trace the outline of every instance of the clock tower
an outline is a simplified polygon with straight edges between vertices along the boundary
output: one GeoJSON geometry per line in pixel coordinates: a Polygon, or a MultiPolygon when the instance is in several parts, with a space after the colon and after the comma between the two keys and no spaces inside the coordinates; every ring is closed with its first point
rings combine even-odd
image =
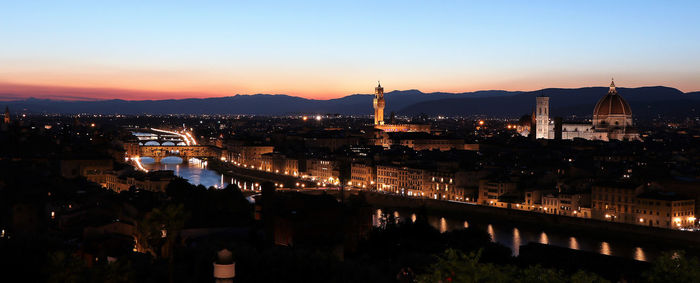
{"type": "Polygon", "coordinates": [[[374,109],[374,124],[377,125],[384,125],[384,109],[385,107],[384,92],[383,88],[379,82],[377,87],[375,87],[375,96],[373,101],[374,109]]]}

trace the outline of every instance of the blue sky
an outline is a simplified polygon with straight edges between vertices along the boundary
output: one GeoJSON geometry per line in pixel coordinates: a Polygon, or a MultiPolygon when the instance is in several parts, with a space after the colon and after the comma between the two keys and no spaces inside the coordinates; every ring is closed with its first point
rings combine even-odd
{"type": "MultiPolygon", "coordinates": [[[[125,89],[176,97],[183,95],[210,96],[250,93],[285,93],[307,97],[328,98],[354,93],[371,92],[376,80],[382,80],[387,89],[420,89],[424,91],[469,91],[486,89],[528,90],[546,87],[576,87],[607,84],[613,75],[620,86],[668,85],[686,91],[700,91],[700,1],[383,1],[378,3],[361,1],[0,1],[0,84],[30,94],[37,89],[125,89]]],[[[106,95],[119,97],[120,91],[111,91],[106,95]]]]}

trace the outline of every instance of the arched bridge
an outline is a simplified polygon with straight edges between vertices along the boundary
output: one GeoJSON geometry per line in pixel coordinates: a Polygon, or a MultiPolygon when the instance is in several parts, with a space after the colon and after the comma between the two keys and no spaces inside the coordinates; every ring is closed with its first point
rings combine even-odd
{"type": "Polygon", "coordinates": [[[127,158],[146,157],[152,157],[156,162],[160,162],[162,158],[170,156],[176,156],[186,160],[193,158],[220,158],[221,154],[221,150],[217,147],[204,145],[197,145],[197,143],[190,133],[183,131],[172,131],[153,128],[145,129],[130,129],[131,133],[135,138],[132,142],[128,142],[124,144],[127,158]]]}
{"type": "Polygon", "coordinates": [[[191,158],[220,158],[221,154],[220,149],[215,147],[203,145],[175,146],[138,145],[138,154],[131,153],[129,157],[152,157],[158,163],[163,157],[174,156],[180,157],[184,160],[187,160],[191,158]]]}

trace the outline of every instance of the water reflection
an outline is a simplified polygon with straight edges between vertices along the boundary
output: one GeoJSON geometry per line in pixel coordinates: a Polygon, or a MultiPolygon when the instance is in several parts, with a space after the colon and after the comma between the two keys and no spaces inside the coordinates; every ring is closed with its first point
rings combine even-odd
{"type": "MultiPolygon", "coordinates": [[[[463,218],[457,219],[435,215],[420,215],[427,220],[430,225],[442,233],[470,227],[478,229],[485,229],[489,236],[491,241],[501,244],[511,249],[514,256],[518,256],[520,247],[529,243],[538,243],[579,250],[646,261],[652,260],[661,253],[653,246],[641,246],[625,241],[614,241],[602,242],[596,239],[582,236],[574,236],[565,232],[553,231],[544,231],[524,225],[511,225],[500,223],[479,222],[479,218],[470,218],[468,222],[463,218]]],[[[372,215],[374,227],[379,227],[386,224],[387,219],[396,216],[393,209],[389,211],[375,208],[377,212],[372,215]]],[[[417,220],[417,214],[411,210],[400,210],[396,212],[408,219],[409,214],[412,222],[417,220]]]]}
{"type": "Polygon", "coordinates": [[[440,225],[439,229],[440,233],[444,233],[447,232],[447,223],[445,218],[443,217],[441,218],[440,219],[440,225]]]}
{"type": "Polygon", "coordinates": [[[539,243],[544,244],[549,244],[549,239],[546,233],[544,232],[543,232],[540,234],[539,243]]]}
{"type": "Polygon", "coordinates": [[[373,216],[373,220],[372,218],[373,224],[373,226],[378,227],[383,226],[382,224],[383,213],[381,209],[377,209],[375,214],[373,216]]]}
{"type": "Polygon", "coordinates": [[[494,232],[493,226],[490,224],[488,224],[487,228],[487,232],[489,235],[491,239],[491,242],[496,242],[496,236],[494,232]]]}
{"type": "Polygon", "coordinates": [[[140,159],[144,167],[150,171],[161,170],[172,170],[174,174],[188,180],[191,184],[198,185],[202,185],[206,187],[211,187],[222,188],[228,185],[230,183],[224,181],[223,175],[212,170],[206,169],[206,163],[199,160],[192,159],[184,163],[182,158],[172,156],[161,159],[160,163],[155,163],[155,159],[144,157],[140,159]]]}
{"type": "Polygon", "coordinates": [[[600,253],[606,255],[611,255],[611,251],[610,248],[609,243],[604,241],[604,242],[601,243],[600,248],[600,253]]]}
{"type": "MultiPolygon", "coordinates": [[[[466,220],[430,215],[420,215],[427,220],[430,225],[442,233],[457,229],[472,227],[479,229],[485,228],[492,242],[496,242],[511,249],[514,256],[518,256],[520,246],[530,243],[538,243],[579,250],[646,261],[652,260],[661,253],[653,246],[637,246],[625,241],[602,242],[595,239],[571,235],[564,232],[552,231],[544,231],[523,225],[492,224],[487,222],[479,222],[478,218],[466,220]]],[[[372,214],[372,222],[375,227],[383,227],[388,219],[402,215],[410,216],[411,221],[417,221],[417,214],[411,210],[389,211],[376,208],[375,213],[372,214]]]]}
{"type": "Polygon", "coordinates": [[[515,256],[519,255],[519,249],[521,245],[520,230],[519,232],[518,228],[513,228],[513,247],[512,245],[513,253],[515,256]]]}
{"type": "Polygon", "coordinates": [[[574,237],[570,237],[569,242],[569,247],[570,249],[579,250],[579,245],[577,239],[574,237]]]}

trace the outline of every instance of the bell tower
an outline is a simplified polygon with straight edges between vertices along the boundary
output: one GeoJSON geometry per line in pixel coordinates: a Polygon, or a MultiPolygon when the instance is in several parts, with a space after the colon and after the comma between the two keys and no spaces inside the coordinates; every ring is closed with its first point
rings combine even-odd
{"type": "Polygon", "coordinates": [[[383,88],[379,82],[377,87],[375,87],[375,96],[373,100],[374,110],[374,124],[377,125],[384,125],[384,109],[385,107],[384,92],[383,88]]]}
{"type": "Polygon", "coordinates": [[[543,96],[537,96],[536,99],[536,110],[535,114],[536,126],[535,125],[536,131],[536,139],[550,139],[549,134],[549,97],[543,96]]]}

